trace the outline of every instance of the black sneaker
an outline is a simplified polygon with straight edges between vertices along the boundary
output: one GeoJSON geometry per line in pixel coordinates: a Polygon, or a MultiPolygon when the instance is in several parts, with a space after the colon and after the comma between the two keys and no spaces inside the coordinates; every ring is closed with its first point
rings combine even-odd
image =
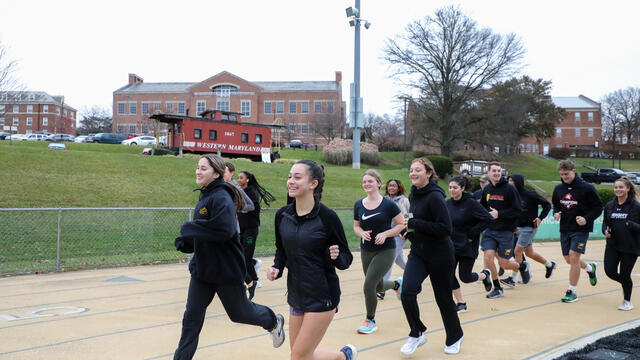
{"type": "Polygon", "coordinates": [[[485,296],[490,299],[502,297],[504,296],[504,293],[502,288],[494,288],[490,293],[485,296]]]}
{"type": "Polygon", "coordinates": [[[511,288],[514,288],[516,285],[512,277],[505,277],[507,278],[500,279],[500,283],[501,283],[511,288]]]}
{"type": "Polygon", "coordinates": [[[530,280],[529,264],[527,261],[523,261],[520,266],[520,273],[522,280],[523,284],[527,284],[530,280]]]}
{"type": "Polygon", "coordinates": [[[483,280],[482,281],[486,291],[488,292],[491,291],[492,286],[491,271],[488,269],[482,269],[484,270],[480,271],[486,275],[486,278],[483,280]]]}
{"type": "Polygon", "coordinates": [[[545,266],[546,270],[545,274],[545,278],[550,278],[552,274],[554,269],[555,269],[557,265],[555,261],[554,263],[552,260],[550,268],[545,266]]]}
{"type": "Polygon", "coordinates": [[[378,299],[383,300],[384,300],[385,296],[385,292],[377,292],[376,295],[378,299]]]}
{"type": "Polygon", "coordinates": [[[503,276],[504,274],[504,269],[501,267],[500,267],[498,272],[498,276],[503,276]]]}
{"type": "Polygon", "coordinates": [[[257,287],[257,281],[253,281],[252,285],[247,287],[249,295],[248,299],[251,300],[252,300],[255,295],[255,291],[257,287]]]}
{"type": "Polygon", "coordinates": [[[456,309],[457,313],[460,313],[467,312],[467,307],[466,303],[457,303],[456,305],[456,309]]]}

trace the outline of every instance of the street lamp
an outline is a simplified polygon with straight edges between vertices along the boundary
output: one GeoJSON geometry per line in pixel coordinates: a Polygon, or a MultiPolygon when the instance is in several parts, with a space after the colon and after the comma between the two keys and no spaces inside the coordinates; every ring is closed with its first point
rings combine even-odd
{"type": "Polygon", "coordinates": [[[361,11],[360,0],[355,0],[355,7],[350,7],[346,8],[346,15],[349,19],[349,25],[355,28],[354,47],[354,81],[351,87],[350,102],[351,118],[350,125],[353,129],[353,138],[352,166],[355,170],[360,168],[360,130],[362,127],[362,108],[363,110],[362,100],[360,97],[360,25],[363,20],[366,30],[371,26],[370,22],[360,17],[361,11]]]}
{"type": "Polygon", "coordinates": [[[405,96],[401,96],[397,98],[404,101],[404,135],[403,156],[403,170],[407,170],[407,160],[406,156],[407,151],[406,146],[407,148],[407,111],[408,113],[407,104],[407,100],[411,99],[405,96]]]}

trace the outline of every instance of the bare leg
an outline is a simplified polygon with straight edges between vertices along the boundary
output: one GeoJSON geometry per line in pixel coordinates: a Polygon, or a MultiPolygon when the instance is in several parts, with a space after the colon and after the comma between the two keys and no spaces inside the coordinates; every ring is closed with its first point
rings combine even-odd
{"type": "Polygon", "coordinates": [[[528,247],[524,249],[524,252],[528,258],[532,259],[541,264],[546,265],[547,261],[543,256],[536,252],[533,248],[533,244],[528,247]]]}
{"type": "Polygon", "coordinates": [[[307,312],[302,316],[290,316],[297,319],[290,319],[291,360],[345,360],[345,355],[341,352],[337,350],[326,350],[316,349],[324,335],[335,314],[334,310],[318,313],[307,312]]]}
{"type": "Polygon", "coordinates": [[[566,262],[570,265],[569,284],[573,286],[577,286],[579,280],[580,274],[580,269],[586,268],[586,263],[580,259],[581,253],[570,250],[569,256],[564,256],[566,262]]]}
{"type": "Polygon", "coordinates": [[[494,258],[495,260],[496,254],[495,256],[496,252],[495,250],[484,250],[483,263],[484,261],[484,268],[489,269],[491,272],[492,276],[492,280],[497,280],[498,278],[498,273],[496,268],[494,258]]]}
{"type": "Polygon", "coordinates": [[[456,303],[464,303],[463,296],[462,298],[462,293],[460,288],[456,289],[455,288],[452,292],[455,299],[456,303]]]}

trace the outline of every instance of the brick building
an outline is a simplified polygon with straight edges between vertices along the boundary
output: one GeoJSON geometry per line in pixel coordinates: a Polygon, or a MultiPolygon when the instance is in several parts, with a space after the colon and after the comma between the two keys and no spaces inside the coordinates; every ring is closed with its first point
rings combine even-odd
{"type": "Polygon", "coordinates": [[[325,145],[328,132],[337,132],[338,137],[345,123],[345,105],[342,100],[342,72],[336,71],[334,81],[286,81],[252,82],[225,71],[223,71],[201,82],[145,83],[141,77],[135,74],[129,74],[128,84],[113,92],[113,131],[120,133],[152,134],[154,123],[148,119],[155,112],[168,113],[191,116],[198,116],[205,110],[223,110],[241,113],[241,122],[286,125],[285,130],[274,130],[273,139],[279,139],[285,143],[293,139],[299,139],[314,144],[325,145]]]}
{"type": "Polygon", "coordinates": [[[577,97],[552,97],[552,100],[555,105],[565,110],[565,115],[561,123],[556,126],[556,132],[555,136],[537,141],[535,137],[522,138],[520,145],[520,152],[526,154],[530,153],[547,154],[550,148],[593,149],[600,148],[604,145],[602,139],[601,104],[581,95],[577,97]]]}
{"type": "Polygon", "coordinates": [[[14,133],[27,134],[35,133],[38,131],[46,131],[53,133],[76,134],[76,128],[77,110],[65,103],[63,96],[53,96],[41,91],[9,91],[0,93],[0,130],[9,132],[13,126],[18,128],[11,131],[14,133]]]}

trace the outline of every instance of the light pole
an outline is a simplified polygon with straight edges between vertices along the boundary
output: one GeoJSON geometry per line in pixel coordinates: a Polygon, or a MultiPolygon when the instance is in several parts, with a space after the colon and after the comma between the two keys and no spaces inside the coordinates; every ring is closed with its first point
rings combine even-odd
{"type": "Polygon", "coordinates": [[[402,99],[404,103],[404,109],[403,107],[404,113],[404,134],[403,155],[403,170],[407,170],[407,159],[406,155],[407,151],[406,146],[407,148],[407,110],[408,112],[407,106],[407,102],[408,98],[405,96],[400,96],[402,97],[398,97],[398,99],[402,99]]]}

